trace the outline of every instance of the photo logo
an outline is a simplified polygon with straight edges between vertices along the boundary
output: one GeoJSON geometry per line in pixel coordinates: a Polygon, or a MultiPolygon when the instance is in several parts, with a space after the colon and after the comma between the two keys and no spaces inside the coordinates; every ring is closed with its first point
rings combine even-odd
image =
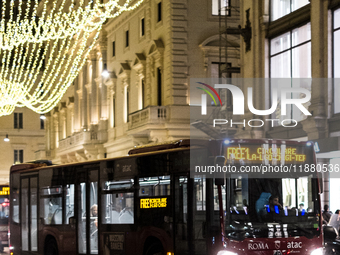
{"type": "MultiPolygon", "coordinates": [[[[247,101],[248,110],[255,115],[262,116],[269,116],[275,112],[279,105],[279,114],[282,116],[287,116],[287,110],[288,106],[295,106],[303,115],[308,116],[312,115],[307,109],[304,104],[308,103],[311,98],[311,92],[304,88],[280,87],[282,88],[271,87],[271,104],[270,109],[262,110],[255,109],[253,101],[253,87],[247,87],[247,101]],[[299,95],[299,98],[292,98],[292,94],[299,95]]],[[[243,91],[237,86],[229,84],[215,84],[214,87],[202,82],[195,82],[204,86],[209,89],[198,87],[198,89],[203,90],[206,94],[201,94],[201,115],[207,115],[207,94],[211,97],[215,105],[217,105],[214,95],[209,91],[212,91],[217,97],[220,103],[220,106],[224,106],[219,95],[215,89],[226,89],[230,91],[232,97],[233,115],[245,115],[245,97],[243,91]]],[[[262,127],[265,122],[270,122],[273,127],[275,122],[276,122],[285,127],[295,127],[298,122],[294,119],[261,119],[253,119],[248,121],[248,125],[251,127],[262,127]],[[287,123],[293,123],[288,125],[287,123]],[[255,126],[254,122],[257,123],[255,126]]],[[[223,125],[230,123],[231,126],[236,123],[231,120],[219,119],[213,119],[213,128],[217,125],[223,125]]],[[[245,128],[245,120],[236,124],[242,124],[245,128]]]]}
{"type": "MultiPolygon", "coordinates": [[[[196,88],[203,90],[206,94],[202,94],[201,98],[202,102],[201,107],[201,113],[202,115],[206,115],[207,113],[207,95],[208,94],[213,100],[215,104],[216,107],[217,105],[216,101],[214,97],[211,93],[211,92],[206,89],[199,87],[196,88]]],[[[211,90],[211,91],[215,93],[215,94],[219,100],[221,106],[223,105],[220,97],[215,89],[209,85],[201,82],[196,82],[198,83],[205,86],[211,90]]]]}

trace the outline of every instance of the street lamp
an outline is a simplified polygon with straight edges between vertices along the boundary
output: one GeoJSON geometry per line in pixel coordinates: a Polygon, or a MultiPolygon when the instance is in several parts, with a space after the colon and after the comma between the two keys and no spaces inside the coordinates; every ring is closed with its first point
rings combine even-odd
{"type": "Polygon", "coordinates": [[[6,134],[6,137],[4,139],[5,142],[9,142],[11,140],[8,138],[8,134],[6,134]]]}
{"type": "Polygon", "coordinates": [[[107,64],[104,64],[104,69],[103,67],[102,75],[104,78],[108,78],[109,77],[109,73],[107,69],[107,64]]]}

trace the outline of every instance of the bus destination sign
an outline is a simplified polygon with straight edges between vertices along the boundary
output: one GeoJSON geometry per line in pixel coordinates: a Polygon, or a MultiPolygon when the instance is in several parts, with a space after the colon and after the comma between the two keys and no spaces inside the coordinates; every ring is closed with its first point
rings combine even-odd
{"type": "Polygon", "coordinates": [[[265,160],[272,161],[283,161],[287,163],[295,162],[300,163],[304,163],[306,160],[306,154],[298,152],[296,147],[289,147],[277,148],[273,147],[269,148],[265,148],[261,146],[246,145],[246,146],[231,147],[227,147],[226,151],[226,155],[228,160],[245,160],[254,162],[261,162],[265,160]]]}
{"type": "Polygon", "coordinates": [[[0,195],[10,195],[10,188],[8,187],[2,187],[2,189],[0,191],[0,195]]]}
{"type": "Polygon", "coordinates": [[[140,208],[142,209],[159,208],[163,208],[167,207],[167,198],[144,198],[140,199],[140,208]]]}

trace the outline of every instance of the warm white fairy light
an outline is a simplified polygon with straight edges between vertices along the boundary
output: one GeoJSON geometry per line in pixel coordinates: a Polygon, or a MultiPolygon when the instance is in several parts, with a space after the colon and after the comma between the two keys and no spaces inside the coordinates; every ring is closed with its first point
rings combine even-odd
{"type": "Polygon", "coordinates": [[[115,18],[125,11],[131,11],[139,6],[144,0],[136,1],[131,5],[129,0],[122,5],[117,4],[119,0],[111,0],[104,4],[91,2],[86,7],[83,0],[76,2],[72,0],[48,0],[14,1],[1,0],[2,4],[0,28],[0,116],[11,114],[16,107],[27,107],[38,113],[43,114],[52,110],[57,104],[77,76],[84,65],[89,54],[95,45],[103,24],[107,18],[115,18]],[[38,16],[37,22],[33,19],[38,16]]]}

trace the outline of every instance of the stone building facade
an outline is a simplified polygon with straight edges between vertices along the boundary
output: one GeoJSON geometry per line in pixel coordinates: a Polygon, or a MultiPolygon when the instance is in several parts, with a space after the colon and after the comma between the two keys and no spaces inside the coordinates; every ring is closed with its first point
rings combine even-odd
{"type": "Polygon", "coordinates": [[[40,115],[26,108],[16,108],[13,114],[6,116],[2,116],[0,119],[0,142],[1,146],[0,161],[0,185],[8,184],[9,180],[9,171],[11,166],[16,163],[20,163],[48,157],[45,150],[45,142],[46,120],[40,118],[40,115]],[[5,141],[6,135],[9,140],[5,141]]]}
{"type": "MultiPolygon", "coordinates": [[[[107,20],[96,47],[91,54],[78,77],[55,109],[47,115],[47,134],[46,149],[54,163],[78,162],[101,158],[126,155],[133,146],[190,137],[190,114],[189,110],[190,98],[189,84],[190,78],[217,76],[220,63],[225,63],[226,52],[228,56],[228,63],[239,70],[240,65],[239,35],[228,35],[226,46],[220,51],[218,4],[225,5],[226,1],[186,0],[145,0],[137,9],[124,13],[116,19],[107,20]],[[107,71],[106,75],[102,75],[103,71],[107,71]]],[[[228,27],[237,29],[240,17],[239,6],[234,6],[228,17],[228,27]]]]}

